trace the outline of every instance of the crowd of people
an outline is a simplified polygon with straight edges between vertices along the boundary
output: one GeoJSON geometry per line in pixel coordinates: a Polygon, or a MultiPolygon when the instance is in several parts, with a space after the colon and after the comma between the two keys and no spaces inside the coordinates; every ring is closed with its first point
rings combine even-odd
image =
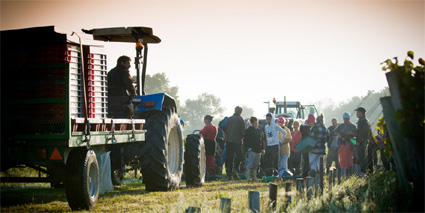
{"type": "Polygon", "coordinates": [[[205,138],[207,175],[221,175],[223,163],[224,164],[228,180],[241,179],[238,174],[245,173],[247,180],[256,181],[259,175],[272,176],[286,177],[299,176],[314,176],[319,169],[319,159],[325,156],[327,172],[333,167],[338,168],[348,168],[355,164],[359,166],[362,175],[372,171],[378,148],[373,137],[370,123],[366,117],[366,110],[362,107],[355,109],[358,120],[357,125],[351,122],[350,114],[346,111],[342,116],[343,123],[339,123],[337,118],[332,118],[332,125],[326,128],[323,114],[316,117],[311,113],[306,120],[281,117],[277,118],[271,113],[266,114],[266,122],[264,126],[260,126],[258,118],[252,117],[244,121],[241,116],[243,109],[237,105],[232,116],[221,121],[218,127],[212,124],[213,119],[212,115],[205,115],[204,120],[205,126],[199,133],[205,138]],[[309,143],[310,149],[304,150],[308,146],[304,145],[309,143]]]}

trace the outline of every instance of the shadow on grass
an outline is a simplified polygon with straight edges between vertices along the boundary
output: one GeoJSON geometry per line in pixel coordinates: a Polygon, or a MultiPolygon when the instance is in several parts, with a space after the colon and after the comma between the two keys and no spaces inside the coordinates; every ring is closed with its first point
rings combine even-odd
{"type": "MultiPolygon", "coordinates": [[[[67,200],[64,188],[38,187],[23,187],[20,186],[16,187],[0,187],[0,207],[10,207],[35,204],[46,204],[51,203],[56,201],[63,202],[67,203],[67,200]]],[[[112,198],[117,196],[128,195],[139,195],[148,193],[145,189],[144,185],[138,181],[130,180],[126,185],[118,186],[114,187],[114,190],[105,193],[99,196],[99,198],[112,198]]]]}
{"type": "Polygon", "coordinates": [[[42,187],[1,187],[1,207],[14,206],[26,204],[38,204],[49,203],[55,201],[68,202],[65,194],[65,190],[62,188],[56,189],[58,188],[42,187]]]}

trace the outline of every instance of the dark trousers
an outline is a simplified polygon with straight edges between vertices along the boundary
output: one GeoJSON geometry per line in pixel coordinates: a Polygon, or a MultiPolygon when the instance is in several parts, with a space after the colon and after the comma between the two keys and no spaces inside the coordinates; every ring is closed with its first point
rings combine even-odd
{"type": "Polygon", "coordinates": [[[337,169],[340,168],[338,156],[339,154],[338,148],[329,148],[328,150],[328,154],[326,160],[326,167],[328,172],[331,166],[333,161],[335,161],[335,166],[337,169]]]}
{"type": "Polygon", "coordinates": [[[289,158],[288,161],[288,167],[291,172],[295,175],[299,175],[300,173],[301,155],[301,153],[299,152],[292,152],[292,150],[289,158]]]}
{"type": "Polygon", "coordinates": [[[302,173],[304,177],[307,177],[309,174],[310,170],[309,155],[308,153],[304,153],[303,155],[302,153],[303,160],[302,173]]]}
{"type": "Polygon", "coordinates": [[[357,154],[355,157],[355,161],[354,162],[359,165],[360,165],[361,172],[366,172],[368,166],[368,162],[366,154],[366,143],[363,143],[359,145],[360,146],[356,148],[357,154]]]}
{"type": "Polygon", "coordinates": [[[383,148],[381,148],[379,149],[380,153],[380,158],[383,164],[385,170],[389,171],[390,169],[390,161],[391,160],[387,159],[385,152],[385,149],[383,148]]]}
{"type": "Polygon", "coordinates": [[[371,141],[367,146],[367,167],[370,172],[373,172],[373,166],[376,165],[377,159],[377,146],[375,142],[371,141]]]}
{"type": "MultiPolygon", "coordinates": [[[[278,145],[273,145],[275,146],[267,146],[265,152],[265,157],[264,161],[263,170],[265,170],[266,176],[270,176],[274,173],[272,173],[273,170],[271,169],[275,169],[277,172],[278,170],[279,152],[278,145]]],[[[277,175],[276,173],[275,175],[277,175]]]]}
{"type": "MultiPolygon", "coordinates": [[[[235,174],[234,172],[233,174],[233,167],[239,168],[240,162],[241,162],[243,157],[242,152],[242,144],[239,144],[230,142],[226,142],[226,161],[225,163],[227,176],[229,177],[235,174]],[[235,156],[236,153],[236,158],[235,156]]],[[[239,171],[235,171],[236,173],[239,171]]]]}

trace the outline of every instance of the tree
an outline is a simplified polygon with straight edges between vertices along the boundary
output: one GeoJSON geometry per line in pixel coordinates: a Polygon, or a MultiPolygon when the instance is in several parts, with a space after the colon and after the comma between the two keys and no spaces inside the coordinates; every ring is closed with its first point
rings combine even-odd
{"type": "MultiPolygon", "coordinates": [[[[254,111],[253,109],[248,107],[245,105],[243,105],[242,107],[243,109],[243,113],[242,111],[241,117],[245,119],[254,116],[254,111]]],[[[259,117],[258,119],[260,119],[259,117]]]]}
{"type": "MultiPolygon", "coordinates": [[[[145,78],[145,91],[147,94],[162,93],[166,93],[175,99],[177,105],[178,111],[180,107],[180,103],[178,93],[179,88],[176,86],[170,86],[170,82],[168,78],[165,73],[158,73],[151,75],[147,74],[145,78]]],[[[133,81],[136,82],[137,77],[133,75],[133,81]]]]}
{"type": "Polygon", "coordinates": [[[226,110],[221,106],[221,99],[211,94],[205,93],[201,93],[203,94],[198,95],[197,99],[189,99],[185,101],[185,105],[181,107],[180,113],[181,117],[185,122],[185,134],[190,133],[196,130],[202,129],[204,126],[203,117],[208,114],[217,117],[222,117],[222,113],[226,110]]]}

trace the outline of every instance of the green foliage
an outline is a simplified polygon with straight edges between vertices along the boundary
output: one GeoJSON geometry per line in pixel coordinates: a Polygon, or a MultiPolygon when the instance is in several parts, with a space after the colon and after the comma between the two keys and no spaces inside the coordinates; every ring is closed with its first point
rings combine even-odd
{"type": "Polygon", "coordinates": [[[389,59],[383,62],[384,66],[381,70],[394,72],[398,75],[400,93],[402,101],[402,105],[403,109],[396,111],[395,115],[395,119],[401,121],[401,130],[404,137],[411,139],[416,142],[417,147],[423,155],[424,145],[424,126],[425,122],[424,109],[424,92],[425,88],[424,79],[424,74],[425,70],[424,61],[421,57],[418,61],[420,65],[416,66],[413,63],[409,58],[413,60],[414,59],[414,55],[413,51],[409,51],[403,65],[398,65],[398,59],[394,58],[395,62],[389,59]]]}
{"type": "Polygon", "coordinates": [[[385,121],[383,117],[380,117],[377,125],[376,126],[377,129],[381,131],[381,133],[385,135],[385,140],[384,144],[387,146],[384,148],[385,154],[387,158],[391,156],[393,150],[390,138],[387,131],[387,127],[385,123],[385,121]]]}
{"type": "Polygon", "coordinates": [[[179,88],[176,86],[170,86],[170,82],[168,78],[165,73],[157,73],[153,75],[152,76],[148,74],[146,75],[145,84],[145,90],[147,94],[162,93],[166,93],[175,99],[179,108],[179,104],[180,105],[178,93],[179,88]]]}
{"type": "Polygon", "coordinates": [[[221,99],[212,94],[205,93],[198,95],[197,99],[190,99],[186,100],[184,105],[179,113],[181,117],[185,122],[185,134],[189,134],[195,130],[200,130],[205,126],[204,121],[204,116],[208,114],[216,117],[221,116],[225,109],[221,105],[221,99]]]}
{"type": "MultiPolygon", "coordinates": [[[[304,194],[298,194],[295,198],[295,205],[285,210],[288,212],[361,212],[365,211],[370,212],[391,212],[408,211],[413,208],[412,197],[414,195],[403,192],[398,182],[396,173],[388,171],[384,172],[380,172],[368,178],[360,178],[353,176],[344,181],[339,185],[334,186],[330,192],[327,188],[322,196],[317,196],[308,201],[304,194]]],[[[413,190],[410,187],[410,192],[413,190]]]]}
{"type": "MultiPolygon", "coordinates": [[[[249,117],[254,116],[254,111],[253,109],[248,107],[245,105],[242,106],[243,109],[243,113],[242,111],[241,117],[245,119],[247,118],[251,118],[249,117]]],[[[258,119],[260,119],[259,117],[258,119]]]]}

